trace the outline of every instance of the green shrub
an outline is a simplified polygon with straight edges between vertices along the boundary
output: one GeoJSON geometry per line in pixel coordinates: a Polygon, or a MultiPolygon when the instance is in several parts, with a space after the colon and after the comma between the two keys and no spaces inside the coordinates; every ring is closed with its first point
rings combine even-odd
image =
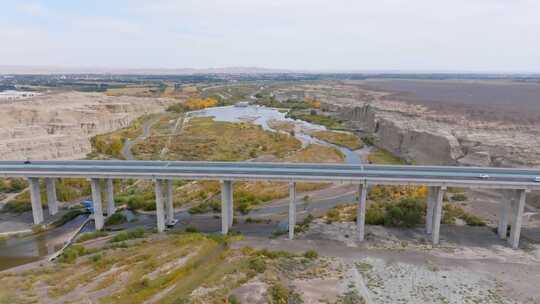
{"type": "Polygon", "coordinates": [[[231,304],[240,304],[240,302],[235,295],[230,295],[228,298],[228,303],[231,304]]]}
{"type": "Polygon", "coordinates": [[[72,245],[64,250],[64,251],[58,260],[61,263],[74,263],[78,257],[82,256],[88,253],[84,246],[80,245],[72,245]]]}
{"type": "Polygon", "coordinates": [[[405,198],[400,200],[397,204],[393,204],[387,208],[384,218],[384,225],[394,227],[413,227],[423,222],[425,215],[426,204],[420,200],[416,198],[405,198]]]}
{"type": "Polygon", "coordinates": [[[365,219],[365,223],[368,225],[384,225],[384,222],[386,210],[384,205],[379,203],[376,203],[369,206],[366,211],[365,219]]]}
{"type": "Polygon", "coordinates": [[[81,215],[89,213],[87,211],[81,208],[77,209],[71,209],[60,218],[53,223],[54,226],[59,227],[76,218],[81,215]]]}
{"type": "Polygon", "coordinates": [[[188,225],[187,227],[186,225],[185,231],[189,233],[198,233],[198,229],[194,226],[192,225],[188,225]]]}
{"type": "Polygon", "coordinates": [[[93,232],[90,232],[82,234],[78,237],[76,242],[79,243],[94,239],[101,237],[107,236],[108,235],[107,232],[103,231],[97,231],[93,232]]]}
{"type": "Polygon", "coordinates": [[[248,265],[249,269],[254,271],[257,273],[263,273],[266,269],[266,263],[263,257],[259,256],[254,256],[256,257],[252,257],[248,262],[248,265]]]}
{"type": "Polygon", "coordinates": [[[326,221],[327,224],[330,224],[334,222],[339,221],[340,217],[338,216],[340,215],[338,210],[334,209],[332,209],[328,211],[326,215],[327,218],[326,221]]]}
{"type": "Polygon", "coordinates": [[[123,214],[119,212],[118,212],[116,213],[115,213],[109,217],[108,217],[106,221],[106,225],[117,225],[123,223],[125,223],[127,220],[126,216],[123,214]]]}
{"type": "Polygon", "coordinates": [[[126,232],[121,232],[114,236],[111,240],[112,243],[121,242],[132,239],[141,238],[144,236],[145,232],[144,228],[135,228],[137,229],[130,230],[126,232]]]}
{"type": "Polygon", "coordinates": [[[38,234],[41,233],[45,231],[45,227],[43,225],[39,224],[34,224],[36,225],[32,225],[31,229],[34,234],[38,234]]]}
{"type": "Polygon", "coordinates": [[[467,200],[467,196],[466,195],[462,193],[457,193],[459,194],[455,194],[452,196],[452,200],[455,201],[465,201],[467,200]]]}
{"type": "Polygon", "coordinates": [[[220,201],[212,200],[210,201],[203,202],[194,207],[190,208],[188,212],[191,214],[203,214],[207,213],[212,212],[218,213],[221,212],[221,205],[220,201]]]}
{"type": "Polygon", "coordinates": [[[270,288],[268,293],[270,298],[268,300],[270,304],[298,304],[303,303],[301,296],[297,293],[287,288],[280,283],[276,282],[270,288]]]}
{"type": "Polygon", "coordinates": [[[307,251],[302,255],[306,258],[311,259],[313,259],[311,260],[317,259],[319,255],[318,256],[318,252],[312,249],[307,251]]]}

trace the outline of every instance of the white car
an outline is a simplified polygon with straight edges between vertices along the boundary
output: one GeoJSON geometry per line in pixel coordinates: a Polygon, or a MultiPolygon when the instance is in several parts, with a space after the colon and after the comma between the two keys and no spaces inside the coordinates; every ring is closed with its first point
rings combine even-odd
{"type": "Polygon", "coordinates": [[[490,177],[490,176],[486,174],[483,174],[479,175],[479,178],[482,179],[489,179],[490,177]]]}
{"type": "Polygon", "coordinates": [[[534,181],[536,182],[540,182],[540,177],[535,177],[534,181]]]}

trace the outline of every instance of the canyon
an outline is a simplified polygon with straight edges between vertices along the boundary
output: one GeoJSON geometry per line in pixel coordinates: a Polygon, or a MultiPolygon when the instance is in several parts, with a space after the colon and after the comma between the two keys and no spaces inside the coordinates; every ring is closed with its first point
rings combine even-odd
{"type": "Polygon", "coordinates": [[[114,97],[99,93],[62,92],[42,95],[31,99],[11,102],[1,105],[0,114],[0,160],[16,160],[37,159],[41,160],[58,159],[83,159],[91,150],[90,138],[96,135],[113,131],[127,126],[135,119],[143,115],[161,111],[174,101],[170,99],[133,97],[124,96],[114,97]]]}

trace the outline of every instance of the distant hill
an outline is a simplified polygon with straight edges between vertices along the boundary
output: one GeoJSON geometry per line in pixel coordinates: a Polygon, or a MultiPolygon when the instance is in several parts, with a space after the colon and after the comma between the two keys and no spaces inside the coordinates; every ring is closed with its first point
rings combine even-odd
{"type": "Polygon", "coordinates": [[[116,68],[94,67],[73,67],[51,66],[0,66],[0,74],[86,74],[124,74],[163,75],[178,75],[201,74],[259,74],[282,73],[297,73],[297,71],[282,69],[274,69],[255,67],[234,67],[212,68],[201,69],[187,68],[170,69],[166,68],[116,68]]]}

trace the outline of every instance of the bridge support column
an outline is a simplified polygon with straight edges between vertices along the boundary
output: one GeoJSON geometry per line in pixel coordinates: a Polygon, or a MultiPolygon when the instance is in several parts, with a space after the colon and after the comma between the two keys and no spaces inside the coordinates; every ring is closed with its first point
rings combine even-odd
{"type": "Polygon", "coordinates": [[[358,241],[362,242],[365,238],[365,219],[366,207],[367,195],[368,187],[366,182],[363,182],[363,183],[359,185],[359,201],[357,211],[357,233],[358,241]]]}
{"type": "Polygon", "coordinates": [[[437,192],[437,188],[435,187],[428,187],[427,200],[426,221],[426,231],[427,235],[432,233],[433,223],[433,219],[435,203],[437,192]]]}
{"type": "Polygon", "coordinates": [[[111,179],[107,179],[105,184],[107,199],[107,215],[110,216],[115,212],[114,192],[113,180],[111,179]]]}
{"type": "Polygon", "coordinates": [[[160,233],[164,232],[165,228],[164,208],[163,199],[163,192],[162,181],[158,179],[157,179],[153,182],[155,182],[155,193],[156,211],[157,225],[157,229],[158,233],[160,233]]]}
{"type": "Polygon", "coordinates": [[[510,217],[511,211],[512,211],[510,207],[513,203],[517,194],[516,194],[515,190],[504,190],[503,192],[502,199],[500,203],[500,210],[498,226],[498,235],[500,239],[507,239],[508,227],[508,222],[510,217]]]}
{"type": "Polygon", "coordinates": [[[517,193],[517,199],[512,201],[513,216],[512,221],[510,235],[508,242],[513,249],[517,249],[519,245],[520,234],[521,230],[523,215],[524,208],[526,199],[526,195],[529,190],[518,190],[517,193]]]}
{"type": "Polygon", "coordinates": [[[228,224],[229,228],[231,228],[233,224],[234,218],[234,212],[233,193],[234,195],[233,185],[232,181],[227,181],[228,193],[227,204],[228,202],[228,224]]]}
{"type": "Polygon", "coordinates": [[[167,197],[166,210],[167,214],[166,218],[168,226],[169,225],[173,225],[174,223],[174,218],[173,191],[173,182],[172,180],[168,180],[166,181],[167,189],[167,197]]]}
{"type": "Polygon", "coordinates": [[[221,198],[222,202],[221,207],[222,232],[225,236],[228,232],[230,225],[229,223],[232,223],[232,220],[229,219],[231,216],[229,205],[233,205],[228,203],[232,195],[232,185],[231,181],[221,181],[221,198]]]}
{"type": "Polygon", "coordinates": [[[290,182],[289,187],[289,217],[288,224],[289,240],[292,240],[294,237],[294,232],[296,221],[296,183],[294,182],[290,182]]]}
{"type": "Polygon", "coordinates": [[[49,214],[51,215],[55,215],[58,211],[58,205],[56,189],[56,180],[53,178],[47,178],[45,179],[46,185],[47,199],[49,214]]]}
{"type": "Polygon", "coordinates": [[[443,200],[444,194],[446,190],[446,187],[437,187],[436,190],[436,194],[434,195],[435,199],[434,201],[432,231],[432,244],[435,245],[439,244],[439,239],[441,220],[442,214],[443,200]]]}
{"type": "Polygon", "coordinates": [[[29,178],[28,180],[30,188],[31,199],[32,211],[34,223],[35,225],[42,223],[44,219],[43,214],[43,210],[41,202],[41,197],[40,193],[39,180],[38,178],[29,178]]]}
{"type": "Polygon", "coordinates": [[[91,179],[92,200],[93,204],[92,204],[94,215],[95,227],[96,231],[102,230],[104,225],[104,221],[102,207],[101,191],[100,180],[95,178],[91,179]]]}

